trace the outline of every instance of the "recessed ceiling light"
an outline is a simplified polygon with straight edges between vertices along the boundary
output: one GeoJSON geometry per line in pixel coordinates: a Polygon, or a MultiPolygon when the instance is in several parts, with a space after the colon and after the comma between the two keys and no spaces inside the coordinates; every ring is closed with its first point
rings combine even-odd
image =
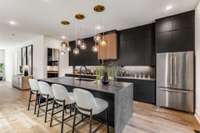
{"type": "Polygon", "coordinates": [[[99,25],[98,25],[94,28],[97,30],[101,30],[103,28],[99,25]]]}
{"type": "Polygon", "coordinates": [[[15,21],[11,20],[7,22],[9,23],[9,24],[14,26],[15,25],[17,24],[15,21]]]}
{"type": "Polygon", "coordinates": [[[61,36],[61,39],[64,39],[62,40],[66,39],[66,36],[62,35],[64,36],[61,36]]]}
{"type": "Polygon", "coordinates": [[[167,7],[166,5],[166,11],[168,11],[172,9],[174,7],[172,5],[168,5],[167,7]]]}

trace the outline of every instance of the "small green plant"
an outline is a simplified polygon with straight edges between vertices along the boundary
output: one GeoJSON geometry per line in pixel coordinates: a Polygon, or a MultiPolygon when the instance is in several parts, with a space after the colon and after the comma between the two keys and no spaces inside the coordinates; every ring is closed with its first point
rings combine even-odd
{"type": "Polygon", "coordinates": [[[4,64],[0,64],[0,73],[4,73],[4,64]]]}

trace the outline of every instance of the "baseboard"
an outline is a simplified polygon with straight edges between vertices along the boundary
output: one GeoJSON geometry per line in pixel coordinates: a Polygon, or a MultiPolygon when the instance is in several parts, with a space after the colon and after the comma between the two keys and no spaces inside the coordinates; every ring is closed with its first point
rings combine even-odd
{"type": "Polygon", "coordinates": [[[195,115],[194,115],[200,125],[200,117],[196,112],[195,115]]]}

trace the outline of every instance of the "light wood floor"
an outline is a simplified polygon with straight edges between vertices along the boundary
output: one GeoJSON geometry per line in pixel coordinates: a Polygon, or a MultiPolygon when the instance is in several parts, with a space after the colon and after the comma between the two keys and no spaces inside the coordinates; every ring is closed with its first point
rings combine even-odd
{"type": "MultiPolygon", "coordinates": [[[[0,82],[0,133],[60,133],[60,125],[54,121],[54,125],[51,129],[49,126],[49,122],[45,124],[44,121],[44,116],[37,117],[33,114],[33,110],[27,112],[27,92],[23,92],[13,88],[6,82],[0,82]]],[[[122,133],[194,133],[193,129],[200,130],[200,126],[197,122],[193,115],[175,111],[173,111],[161,108],[156,108],[155,106],[138,102],[134,102],[134,112],[129,122],[122,133]]],[[[80,133],[87,133],[88,129],[87,122],[78,127],[77,132],[80,133]]],[[[66,123],[64,131],[67,133],[71,133],[71,127],[70,127],[72,120],[71,120],[66,123]]],[[[106,133],[106,128],[104,127],[97,133],[106,133]]]]}

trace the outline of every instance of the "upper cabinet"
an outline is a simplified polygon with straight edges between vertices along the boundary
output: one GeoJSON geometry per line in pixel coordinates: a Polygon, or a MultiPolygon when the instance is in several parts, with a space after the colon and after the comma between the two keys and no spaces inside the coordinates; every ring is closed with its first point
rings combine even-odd
{"type": "MultiPolygon", "coordinates": [[[[87,49],[85,50],[80,50],[80,53],[78,55],[74,55],[72,51],[70,52],[69,53],[69,64],[70,66],[81,65],[87,65],[94,66],[100,64],[99,60],[97,58],[97,53],[92,52],[92,46],[94,45],[94,41],[92,37],[90,38],[88,38],[84,39],[85,43],[86,43],[87,49]]],[[[73,50],[75,46],[75,41],[71,41],[73,42],[70,42],[70,45],[72,49],[73,50]]]]}
{"type": "Polygon", "coordinates": [[[98,49],[98,59],[101,60],[113,60],[117,59],[118,43],[117,36],[117,32],[115,31],[111,31],[113,32],[109,32],[104,35],[104,38],[107,43],[108,44],[104,46],[100,45],[97,46],[99,46],[98,49]]]}
{"type": "Polygon", "coordinates": [[[119,52],[119,58],[118,63],[121,65],[139,65],[137,66],[146,65],[154,65],[155,63],[155,53],[154,48],[155,50],[154,41],[154,24],[148,24],[150,25],[146,25],[134,28],[128,29],[121,31],[120,32],[120,36],[119,43],[120,41],[119,52]]]}
{"type": "Polygon", "coordinates": [[[185,51],[189,51],[194,50],[194,11],[189,11],[191,12],[188,12],[169,17],[156,20],[156,51],[159,52],[172,52],[185,51]]]}

